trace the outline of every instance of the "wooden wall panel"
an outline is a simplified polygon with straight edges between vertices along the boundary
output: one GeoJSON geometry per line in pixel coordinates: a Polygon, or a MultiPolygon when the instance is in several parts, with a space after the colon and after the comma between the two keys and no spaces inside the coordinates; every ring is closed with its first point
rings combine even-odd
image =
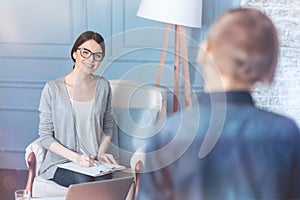
{"type": "MultiPolygon", "coordinates": [[[[62,76],[71,70],[73,64],[70,58],[70,51],[72,44],[79,34],[86,30],[93,30],[99,32],[106,38],[107,54],[105,59],[97,73],[103,75],[108,79],[131,79],[143,82],[154,83],[163,39],[165,24],[137,17],[136,13],[140,0],[14,0],[0,0],[0,139],[0,168],[25,169],[24,152],[26,145],[38,136],[38,106],[41,91],[46,81],[62,76]]],[[[189,43],[189,53],[192,88],[199,93],[202,87],[201,76],[194,68],[197,64],[196,58],[199,44],[205,39],[208,28],[218,14],[225,10],[240,5],[238,0],[203,0],[203,25],[201,29],[187,29],[187,35],[191,39],[189,43]]],[[[173,42],[170,38],[170,50],[167,57],[166,68],[163,77],[164,84],[172,89],[173,79],[172,71],[173,65],[173,57],[172,52],[173,42]]],[[[171,108],[170,102],[167,108],[171,108]]],[[[168,95],[171,96],[171,90],[168,95]]]]}
{"type": "Polygon", "coordinates": [[[56,0],[1,0],[0,15],[0,98],[0,160],[1,158],[0,168],[6,168],[19,169],[26,168],[24,160],[24,151],[26,146],[34,139],[38,137],[38,107],[41,91],[46,81],[63,75],[72,69],[72,63],[69,57],[71,46],[75,37],[83,30],[87,28],[87,20],[86,9],[81,9],[86,7],[86,1],[56,0]]]}

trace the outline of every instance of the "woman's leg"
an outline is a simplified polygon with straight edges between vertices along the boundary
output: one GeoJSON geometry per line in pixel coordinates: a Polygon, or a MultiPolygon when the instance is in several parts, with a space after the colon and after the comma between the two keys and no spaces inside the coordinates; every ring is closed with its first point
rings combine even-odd
{"type": "Polygon", "coordinates": [[[52,180],[58,184],[62,186],[67,187],[72,184],[76,184],[81,183],[94,181],[95,179],[94,177],[86,175],[72,171],[66,169],[58,168],[57,167],[56,173],[55,171],[54,177],[52,180]]]}
{"type": "Polygon", "coordinates": [[[94,177],[94,181],[98,181],[110,179],[112,178],[112,173],[111,173],[109,174],[108,174],[100,176],[94,177]]]}

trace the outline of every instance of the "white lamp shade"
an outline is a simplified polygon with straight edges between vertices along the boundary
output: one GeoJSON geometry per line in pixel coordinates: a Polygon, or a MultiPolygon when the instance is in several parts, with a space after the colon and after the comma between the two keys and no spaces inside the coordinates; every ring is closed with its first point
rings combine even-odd
{"type": "Polygon", "coordinates": [[[202,0],[141,0],[141,2],[137,14],[137,16],[149,19],[163,22],[173,24],[199,28],[201,27],[202,17],[202,0]]]}

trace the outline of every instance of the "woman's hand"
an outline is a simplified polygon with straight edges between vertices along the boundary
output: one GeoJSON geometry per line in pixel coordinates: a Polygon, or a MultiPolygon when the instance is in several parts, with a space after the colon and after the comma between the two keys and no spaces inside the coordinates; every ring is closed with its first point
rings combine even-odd
{"type": "Polygon", "coordinates": [[[88,167],[93,165],[94,163],[95,156],[91,156],[83,154],[77,153],[79,152],[72,151],[59,143],[56,141],[52,143],[49,148],[52,152],[73,162],[82,167],[88,167]]]}
{"type": "Polygon", "coordinates": [[[117,164],[117,162],[114,158],[112,154],[102,153],[101,152],[98,156],[98,160],[106,163],[113,164],[117,164]]]}
{"type": "Polygon", "coordinates": [[[81,167],[89,167],[93,165],[94,165],[95,156],[94,158],[94,156],[90,156],[83,154],[78,154],[78,156],[75,161],[75,163],[81,167]]]}

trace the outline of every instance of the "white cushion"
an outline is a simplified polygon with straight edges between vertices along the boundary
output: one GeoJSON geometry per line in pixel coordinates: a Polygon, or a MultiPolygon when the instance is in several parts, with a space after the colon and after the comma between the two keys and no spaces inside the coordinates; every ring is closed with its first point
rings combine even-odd
{"type": "Polygon", "coordinates": [[[120,164],[129,167],[135,166],[136,160],[144,160],[144,155],[142,151],[138,149],[142,149],[145,144],[147,138],[151,136],[154,124],[163,121],[166,117],[166,103],[167,95],[165,89],[153,86],[130,80],[110,80],[110,84],[112,89],[112,104],[115,122],[114,127],[114,132],[108,152],[115,156],[120,164]],[[137,150],[138,152],[132,157],[137,150]]]}
{"type": "Polygon", "coordinates": [[[53,197],[66,196],[66,194],[68,190],[68,188],[61,186],[52,181],[48,180],[45,179],[40,176],[36,176],[33,183],[32,196],[35,197],[53,197]]]}
{"type": "Polygon", "coordinates": [[[158,87],[147,85],[137,82],[129,80],[110,80],[112,91],[112,107],[135,108],[145,108],[156,109],[165,114],[166,106],[166,90],[158,87]]]}

